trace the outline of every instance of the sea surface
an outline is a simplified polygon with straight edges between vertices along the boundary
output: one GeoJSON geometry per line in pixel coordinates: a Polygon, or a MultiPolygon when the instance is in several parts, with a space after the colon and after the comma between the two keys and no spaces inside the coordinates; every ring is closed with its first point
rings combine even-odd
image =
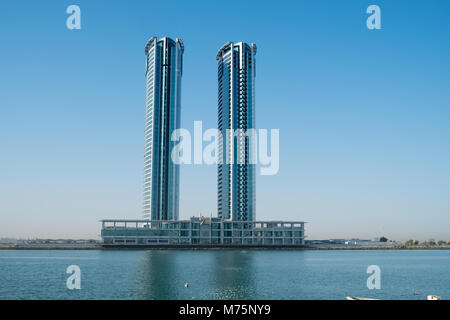
{"type": "Polygon", "coordinates": [[[342,300],[349,296],[357,296],[384,299],[411,299],[426,300],[426,295],[432,294],[450,299],[450,250],[310,250],[302,251],[252,250],[146,250],[139,251],[73,250],[0,250],[0,299],[283,299],[333,299],[342,300]],[[381,273],[381,288],[369,290],[367,286],[367,268],[371,265],[379,266],[381,273]],[[81,271],[80,281],[81,289],[68,289],[66,283],[71,274],[65,272],[70,265],[78,265],[81,271]]]}

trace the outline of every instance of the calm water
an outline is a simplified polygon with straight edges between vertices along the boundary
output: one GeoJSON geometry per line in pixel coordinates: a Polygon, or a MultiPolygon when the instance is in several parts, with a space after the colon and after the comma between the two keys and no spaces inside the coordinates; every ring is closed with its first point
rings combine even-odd
{"type": "Polygon", "coordinates": [[[447,300],[450,296],[450,251],[444,250],[414,251],[216,251],[55,251],[16,251],[0,250],[0,299],[344,299],[349,295],[388,299],[426,299],[426,294],[436,294],[447,300]],[[70,265],[78,265],[81,269],[81,290],[68,290],[66,286],[66,268],[70,265]],[[366,285],[367,277],[366,270],[369,265],[378,265],[381,269],[381,290],[369,290],[366,285]],[[420,296],[414,296],[413,291],[420,292],[420,296]],[[187,281],[189,288],[183,287],[187,281]]]}

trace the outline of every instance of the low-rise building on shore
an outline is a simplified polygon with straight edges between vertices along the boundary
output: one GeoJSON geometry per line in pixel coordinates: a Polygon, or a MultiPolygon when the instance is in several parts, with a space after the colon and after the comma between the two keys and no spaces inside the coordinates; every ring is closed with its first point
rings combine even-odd
{"type": "Polygon", "coordinates": [[[218,218],[193,217],[189,220],[167,220],[163,221],[141,220],[102,220],[102,227],[101,234],[103,247],[148,247],[155,246],[160,247],[164,246],[185,247],[202,247],[206,246],[215,247],[300,247],[305,245],[304,234],[304,222],[294,221],[231,221],[218,218]]]}

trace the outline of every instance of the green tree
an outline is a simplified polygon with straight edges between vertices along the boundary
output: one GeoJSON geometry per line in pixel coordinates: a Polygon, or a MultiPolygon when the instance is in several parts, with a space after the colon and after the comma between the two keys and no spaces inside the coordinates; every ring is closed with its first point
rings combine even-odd
{"type": "Polygon", "coordinates": [[[419,241],[417,240],[415,240],[414,243],[414,245],[417,245],[415,246],[419,245],[419,241]]]}
{"type": "Polygon", "coordinates": [[[386,242],[389,240],[387,238],[383,236],[384,237],[382,237],[378,240],[381,242],[386,242]]]}
{"type": "Polygon", "coordinates": [[[438,240],[438,245],[441,246],[446,244],[446,242],[442,240],[440,240],[439,242],[438,240]]]}
{"type": "Polygon", "coordinates": [[[405,245],[408,246],[412,246],[414,244],[414,240],[409,240],[405,242],[405,245]]]}

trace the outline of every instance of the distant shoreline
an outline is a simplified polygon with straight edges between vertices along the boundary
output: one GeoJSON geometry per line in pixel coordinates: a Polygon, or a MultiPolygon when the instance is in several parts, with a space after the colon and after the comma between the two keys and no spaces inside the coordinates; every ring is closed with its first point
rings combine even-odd
{"type": "Polygon", "coordinates": [[[450,250],[450,246],[420,247],[422,246],[407,247],[403,246],[387,247],[311,247],[248,247],[244,246],[222,247],[197,247],[189,246],[169,247],[165,246],[145,247],[104,247],[100,245],[95,245],[91,246],[79,246],[81,247],[73,246],[0,246],[0,250],[104,250],[108,251],[139,250],[213,250],[217,251],[222,250],[278,250],[286,251],[307,250],[384,250],[450,250]]]}

